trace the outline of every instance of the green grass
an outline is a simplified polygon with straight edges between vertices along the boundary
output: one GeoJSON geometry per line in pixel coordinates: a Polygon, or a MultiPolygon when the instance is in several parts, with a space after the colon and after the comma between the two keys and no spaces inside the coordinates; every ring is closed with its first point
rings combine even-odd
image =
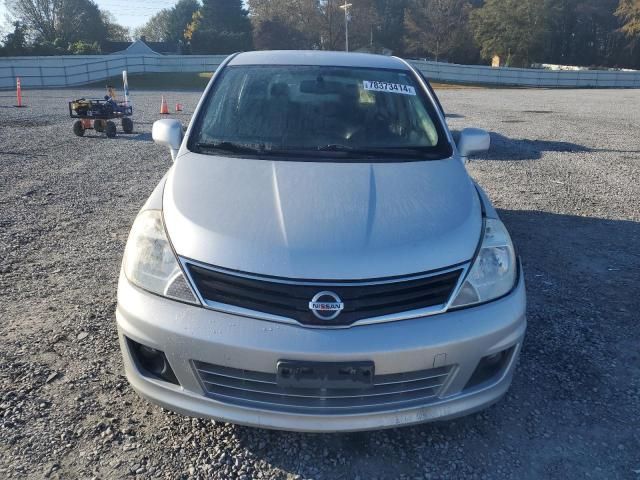
{"type": "Polygon", "coordinates": [[[455,83],[450,83],[430,82],[434,89],[463,89],[486,88],[490,88],[485,85],[465,84],[455,83]]]}
{"type": "MultiPolygon", "coordinates": [[[[157,73],[135,74],[129,75],[129,87],[131,91],[140,90],[204,90],[212,75],[209,71],[202,73],[157,73]]],[[[122,79],[118,76],[103,81],[91,83],[88,87],[102,88],[109,84],[113,85],[117,91],[122,91],[122,79]]],[[[437,83],[431,85],[436,89],[448,89],[479,88],[476,86],[457,84],[437,83]]]]}
{"type": "MultiPolygon", "coordinates": [[[[128,76],[129,87],[130,91],[141,90],[204,90],[213,73],[156,73],[132,74],[128,76]]],[[[109,84],[114,86],[118,92],[122,90],[122,76],[117,76],[101,81],[91,83],[88,87],[102,88],[109,84]]]]}

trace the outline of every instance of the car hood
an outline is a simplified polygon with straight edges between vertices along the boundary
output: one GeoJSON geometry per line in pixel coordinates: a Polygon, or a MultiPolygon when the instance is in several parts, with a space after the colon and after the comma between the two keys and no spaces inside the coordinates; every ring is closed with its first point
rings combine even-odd
{"type": "Polygon", "coordinates": [[[216,266],[254,273],[300,279],[366,279],[417,273],[450,266],[471,260],[478,243],[482,224],[480,201],[474,186],[461,163],[454,159],[438,161],[384,163],[347,163],[279,161],[223,157],[189,153],[178,158],[168,177],[163,196],[163,207],[166,229],[178,255],[216,266]]]}

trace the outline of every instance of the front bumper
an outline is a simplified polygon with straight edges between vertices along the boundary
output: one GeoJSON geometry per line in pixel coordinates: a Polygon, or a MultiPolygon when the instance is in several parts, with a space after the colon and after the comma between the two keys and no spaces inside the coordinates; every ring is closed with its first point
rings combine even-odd
{"type": "Polygon", "coordinates": [[[174,411],[197,417],[206,417],[252,426],[297,431],[329,432],[377,429],[451,418],[471,413],[486,407],[500,399],[508,389],[526,328],[524,283],[522,277],[514,291],[502,299],[480,306],[422,318],[341,329],[316,329],[235,316],[183,304],[150,294],[133,286],[121,274],[116,315],[127,378],[137,392],[152,402],[174,411]],[[363,413],[325,414],[277,411],[220,401],[208,396],[193,365],[193,361],[255,372],[274,374],[277,362],[281,359],[322,362],[374,361],[376,375],[395,374],[451,365],[451,372],[437,396],[422,405],[363,413]],[[125,337],[144,345],[163,351],[180,384],[176,385],[144,375],[137,366],[125,337]],[[471,389],[465,388],[481,358],[510,348],[514,348],[505,367],[491,380],[471,389]]]}

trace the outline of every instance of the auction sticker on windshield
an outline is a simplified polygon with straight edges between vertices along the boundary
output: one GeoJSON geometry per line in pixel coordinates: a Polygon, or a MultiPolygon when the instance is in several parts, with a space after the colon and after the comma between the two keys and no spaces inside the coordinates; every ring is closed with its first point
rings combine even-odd
{"type": "Polygon", "coordinates": [[[408,95],[417,95],[414,87],[406,85],[392,83],[376,81],[363,81],[364,90],[394,93],[408,95]]]}

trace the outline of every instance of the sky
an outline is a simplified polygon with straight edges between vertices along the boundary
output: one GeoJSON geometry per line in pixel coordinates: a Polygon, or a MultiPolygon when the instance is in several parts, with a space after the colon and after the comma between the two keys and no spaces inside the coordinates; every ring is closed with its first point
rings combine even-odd
{"type": "MultiPolygon", "coordinates": [[[[141,26],[156,13],[165,8],[172,7],[178,0],[94,0],[101,9],[112,13],[115,17],[118,23],[133,29],[141,26]]],[[[8,12],[6,6],[6,0],[0,0],[0,30],[7,31],[9,24],[5,18],[8,12]]]]}
{"type": "Polygon", "coordinates": [[[165,8],[172,7],[178,0],[94,0],[102,10],[108,11],[114,15],[118,23],[122,25],[133,29],[141,26],[155,14],[165,8]]]}

